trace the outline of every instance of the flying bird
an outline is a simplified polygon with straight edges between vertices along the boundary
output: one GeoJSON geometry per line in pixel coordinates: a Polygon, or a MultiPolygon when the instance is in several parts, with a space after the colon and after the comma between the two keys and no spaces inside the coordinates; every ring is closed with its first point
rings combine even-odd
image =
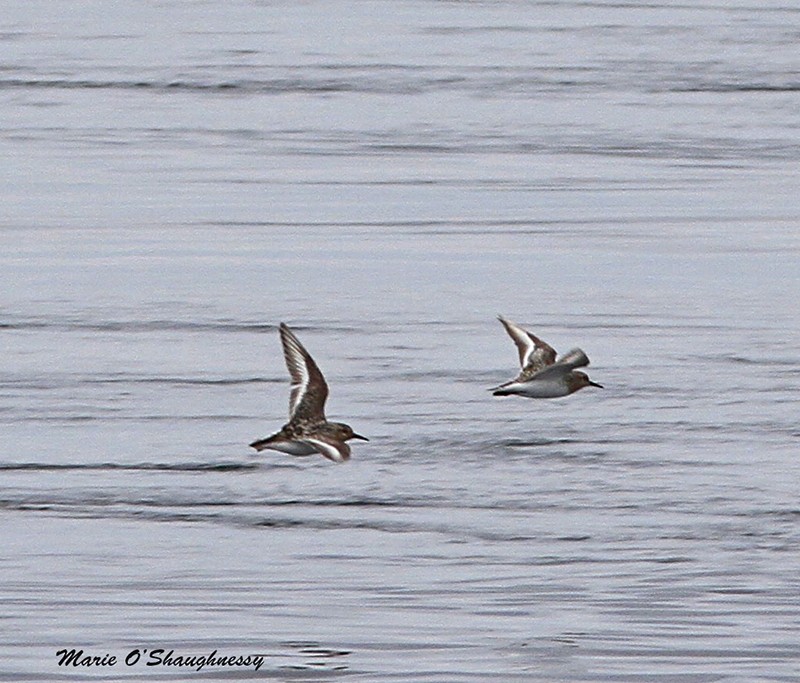
{"type": "Polygon", "coordinates": [[[356,433],[347,424],[327,421],[323,410],[328,394],[327,383],[314,360],[287,325],[281,322],[279,329],[285,360],[291,379],[291,386],[289,402],[289,421],[277,432],[265,438],[254,441],[249,445],[257,451],[269,449],[297,456],[305,456],[318,453],[335,462],[340,463],[348,460],[351,454],[350,447],[345,442],[350,439],[369,440],[356,433]]]}
{"type": "Polygon", "coordinates": [[[581,349],[577,348],[570,351],[558,359],[555,350],[540,338],[501,316],[497,316],[518,348],[521,371],[516,378],[492,389],[494,396],[518,395],[529,398],[554,398],[566,396],[588,386],[603,388],[601,385],[590,380],[587,374],[576,369],[589,365],[589,359],[581,349]]]}

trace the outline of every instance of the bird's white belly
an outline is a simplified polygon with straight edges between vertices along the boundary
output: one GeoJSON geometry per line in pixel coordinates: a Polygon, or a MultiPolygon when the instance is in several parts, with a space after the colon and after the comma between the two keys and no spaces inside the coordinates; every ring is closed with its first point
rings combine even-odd
{"type": "Polygon", "coordinates": [[[513,393],[530,398],[555,398],[569,395],[569,389],[565,382],[558,381],[534,380],[528,382],[516,384],[508,387],[513,393]]]}
{"type": "Polygon", "coordinates": [[[304,456],[311,455],[317,452],[313,447],[306,443],[298,441],[285,441],[274,444],[270,444],[268,447],[269,449],[296,456],[304,456]]]}

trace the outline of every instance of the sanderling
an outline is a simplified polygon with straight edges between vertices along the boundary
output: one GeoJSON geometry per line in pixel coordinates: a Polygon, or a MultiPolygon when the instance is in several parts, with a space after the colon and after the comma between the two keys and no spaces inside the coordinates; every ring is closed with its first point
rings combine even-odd
{"type": "Polygon", "coordinates": [[[269,449],[297,456],[305,456],[318,453],[333,461],[341,463],[349,459],[351,451],[345,441],[354,438],[369,441],[366,437],[356,434],[348,424],[327,421],[324,414],[324,407],[328,393],[327,384],[316,363],[294,334],[285,324],[281,323],[279,329],[285,360],[291,379],[291,387],[289,405],[289,421],[277,432],[265,438],[254,441],[249,445],[258,451],[269,449]]]}
{"type": "Polygon", "coordinates": [[[494,396],[518,395],[530,398],[553,398],[567,396],[587,386],[603,387],[589,379],[585,373],[575,369],[589,365],[589,359],[581,349],[575,348],[556,361],[556,351],[542,340],[514,323],[498,315],[498,318],[518,348],[521,368],[520,374],[514,379],[492,389],[494,396]]]}

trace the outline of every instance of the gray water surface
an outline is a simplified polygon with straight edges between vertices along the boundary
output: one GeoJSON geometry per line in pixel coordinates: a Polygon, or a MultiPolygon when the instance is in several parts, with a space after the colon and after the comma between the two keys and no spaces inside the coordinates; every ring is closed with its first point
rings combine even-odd
{"type": "Polygon", "coordinates": [[[800,137],[800,10],[788,2],[407,2],[19,3],[0,16],[0,509],[0,681],[64,680],[491,681],[686,683],[798,680],[800,668],[800,433],[797,396],[800,389],[800,137]],[[247,449],[286,420],[289,386],[276,329],[280,320],[291,324],[332,386],[327,415],[370,437],[345,465],[247,449]],[[528,327],[563,352],[580,345],[592,359],[591,377],[605,386],[553,401],[495,398],[486,390],[516,373],[516,351],[495,318],[499,312],[528,327]],[[175,656],[264,654],[263,666],[150,666],[122,661],[134,650],[174,650],[175,656]],[[62,648],[118,657],[114,667],[57,666],[62,648]]]}

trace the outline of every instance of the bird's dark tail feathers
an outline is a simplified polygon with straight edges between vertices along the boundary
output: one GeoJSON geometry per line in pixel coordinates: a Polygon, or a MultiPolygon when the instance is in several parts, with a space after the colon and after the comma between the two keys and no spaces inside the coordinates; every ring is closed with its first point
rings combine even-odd
{"type": "Polygon", "coordinates": [[[269,444],[273,442],[275,434],[271,436],[261,439],[255,441],[248,445],[258,451],[268,448],[269,444]]]}

